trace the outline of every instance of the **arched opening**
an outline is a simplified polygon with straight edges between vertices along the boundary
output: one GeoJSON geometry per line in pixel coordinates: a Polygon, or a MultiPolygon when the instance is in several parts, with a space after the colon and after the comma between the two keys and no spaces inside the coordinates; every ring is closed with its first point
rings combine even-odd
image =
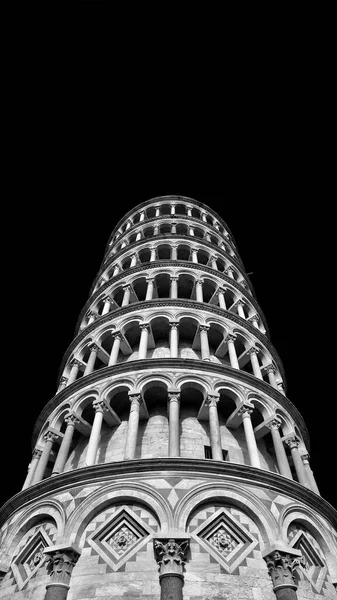
{"type": "Polygon", "coordinates": [[[122,261],[121,266],[122,264],[122,270],[125,270],[130,268],[131,263],[131,259],[132,258],[128,257],[126,259],[122,261]]]}
{"type": "Polygon", "coordinates": [[[146,215],[148,219],[151,219],[155,217],[155,213],[156,213],[155,207],[149,207],[146,211],[146,215]]]}
{"type": "Polygon", "coordinates": [[[150,250],[151,249],[145,248],[141,250],[140,250],[138,254],[139,261],[142,263],[150,262],[151,253],[150,250]]]}
{"type": "Polygon", "coordinates": [[[151,329],[155,347],[152,351],[150,350],[152,358],[170,358],[169,341],[169,325],[168,318],[164,317],[157,317],[151,320],[151,329]]]}
{"type": "Polygon", "coordinates": [[[221,388],[217,391],[220,394],[218,403],[217,408],[218,406],[218,411],[219,417],[221,416],[225,424],[231,414],[236,410],[237,404],[236,405],[237,394],[231,390],[226,388],[221,388]]]}
{"type": "Polygon", "coordinates": [[[138,300],[141,301],[145,300],[147,288],[147,284],[145,276],[141,277],[134,282],[133,283],[133,287],[134,291],[137,296],[138,300]]]}
{"type": "Polygon", "coordinates": [[[176,204],[175,207],[175,214],[178,215],[186,215],[186,206],[183,204],[176,204]]]}
{"type": "Polygon", "coordinates": [[[199,219],[201,218],[200,210],[196,209],[198,208],[193,207],[191,213],[192,217],[199,219]]]}
{"type": "Polygon", "coordinates": [[[166,234],[170,234],[171,232],[171,224],[169,223],[164,223],[160,225],[160,234],[162,235],[166,234]]]}
{"type": "Polygon", "coordinates": [[[122,305],[123,298],[124,296],[124,292],[122,286],[119,286],[113,293],[113,298],[117,305],[120,306],[122,305]]]}
{"type": "Polygon", "coordinates": [[[197,253],[198,263],[205,265],[207,265],[209,261],[209,253],[208,253],[205,251],[200,249],[197,253]]]}
{"type": "Polygon", "coordinates": [[[194,288],[194,277],[188,274],[184,274],[179,276],[178,285],[178,298],[183,299],[190,299],[192,295],[192,292],[194,288]]]}
{"type": "MultiPolygon", "coordinates": [[[[134,321],[129,323],[123,328],[123,332],[124,336],[128,343],[132,351],[132,353],[137,352],[138,354],[138,350],[139,344],[141,331],[138,322],[134,321]]],[[[119,357],[120,360],[120,354],[119,357]]]]}
{"type": "Polygon", "coordinates": [[[203,287],[203,301],[207,303],[209,303],[215,292],[217,288],[217,286],[214,281],[205,278],[204,280],[203,287]]]}
{"type": "Polygon", "coordinates": [[[127,241],[129,245],[130,244],[131,244],[136,241],[136,233],[132,233],[128,239],[127,241]]]}
{"type": "Polygon", "coordinates": [[[170,260],[171,256],[171,247],[167,244],[163,245],[162,245],[157,248],[157,255],[159,260],[170,260]]]}
{"type": "Polygon", "coordinates": [[[179,322],[179,354],[180,358],[191,359],[200,359],[200,351],[195,351],[192,347],[195,340],[199,324],[197,320],[191,317],[182,317],[179,322]]]}
{"type": "Polygon", "coordinates": [[[209,225],[213,225],[213,220],[207,213],[206,215],[206,221],[209,225]]]}
{"type": "Polygon", "coordinates": [[[203,230],[198,227],[194,227],[194,236],[198,238],[202,239],[204,238],[204,234],[203,230]]]}
{"type": "Polygon", "coordinates": [[[218,359],[222,357],[223,353],[222,348],[223,344],[222,344],[224,336],[223,329],[220,325],[212,323],[208,331],[208,340],[210,355],[211,358],[218,359]]]}
{"type": "Polygon", "coordinates": [[[190,256],[190,247],[183,245],[179,245],[177,251],[177,259],[180,260],[188,261],[190,256]]]}
{"type": "Polygon", "coordinates": [[[171,205],[169,204],[163,204],[161,208],[161,214],[164,215],[170,215],[171,213],[171,205]]]}
{"type": "Polygon", "coordinates": [[[133,223],[135,224],[140,222],[140,217],[141,213],[140,212],[136,214],[133,219],[133,223]]]}
{"type": "Polygon", "coordinates": [[[148,227],[146,227],[143,232],[143,237],[145,238],[152,237],[154,234],[154,227],[152,226],[148,227]]]}
{"type": "Polygon", "coordinates": [[[128,393],[130,389],[126,386],[120,386],[116,389],[112,390],[107,394],[106,399],[107,402],[115,413],[116,413],[121,420],[128,420],[129,416],[130,408],[130,403],[128,393]]]}
{"type": "Polygon", "coordinates": [[[187,225],[186,224],[178,223],[176,227],[177,236],[178,235],[187,235],[188,233],[187,225]]]}
{"type": "Polygon", "coordinates": [[[155,281],[157,293],[157,297],[160,298],[169,298],[170,296],[170,278],[169,274],[165,273],[161,274],[160,274],[155,277],[155,281]]]}

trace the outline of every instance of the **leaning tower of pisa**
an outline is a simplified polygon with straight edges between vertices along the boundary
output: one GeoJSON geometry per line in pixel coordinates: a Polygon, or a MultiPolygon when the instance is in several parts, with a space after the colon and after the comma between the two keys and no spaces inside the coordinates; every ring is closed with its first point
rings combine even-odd
{"type": "Polygon", "coordinates": [[[208,206],[185,196],[156,197],[134,207],[114,228],[87,301],[79,317],[74,338],[62,361],[57,392],[45,405],[32,432],[32,457],[22,489],[1,508],[0,600],[88,600],[94,598],[124,600],[221,600],[301,600],[336,599],[337,569],[336,511],[319,493],[309,461],[309,434],[300,413],[288,398],[282,363],[269,338],[268,326],[247,277],[232,234],[225,222],[208,206]]]}

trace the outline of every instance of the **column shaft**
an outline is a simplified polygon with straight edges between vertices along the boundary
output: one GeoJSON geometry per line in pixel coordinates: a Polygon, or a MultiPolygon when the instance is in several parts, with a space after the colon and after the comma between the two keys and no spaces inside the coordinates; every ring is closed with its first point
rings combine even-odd
{"type": "Polygon", "coordinates": [[[96,456],[100,437],[103,418],[103,403],[100,403],[95,406],[96,411],[88,444],[85,462],[87,466],[95,465],[96,460],[96,456]]]}
{"type": "Polygon", "coordinates": [[[199,302],[203,302],[203,296],[202,281],[198,280],[196,284],[196,300],[199,302]]]}
{"type": "Polygon", "coordinates": [[[150,279],[147,279],[147,289],[146,294],[145,301],[148,301],[152,299],[153,297],[154,285],[154,281],[152,278],[148,278],[150,279]]]}
{"type": "Polygon", "coordinates": [[[306,487],[309,487],[309,484],[306,475],[301,457],[298,448],[298,442],[294,441],[291,439],[287,441],[289,445],[291,452],[296,473],[299,483],[306,487]]]}
{"type": "Polygon", "coordinates": [[[227,307],[226,306],[224,294],[222,290],[219,290],[218,293],[219,304],[220,308],[225,309],[226,311],[227,307]]]}
{"type": "Polygon", "coordinates": [[[172,276],[170,280],[171,281],[170,296],[171,299],[175,299],[178,298],[178,277],[172,276]]]}
{"type": "Polygon", "coordinates": [[[130,302],[130,297],[131,293],[130,286],[126,286],[122,289],[124,289],[124,294],[122,302],[122,306],[127,306],[130,302]]]}
{"type": "Polygon", "coordinates": [[[23,486],[22,489],[23,490],[29,487],[32,483],[37,466],[41,456],[42,452],[41,450],[35,449],[33,453],[32,460],[30,464],[28,472],[23,486]]]}
{"type": "Polygon", "coordinates": [[[228,349],[231,367],[234,368],[239,369],[239,365],[236,353],[236,351],[234,343],[234,336],[227,336],[228,349]]]}
{"type": "Polygon", "coordinates": [[[253,467],[261,468],[260,459],[259,460],[258,450],[254,433],[253,428],[251,421],[250,414],[251,411],[245,409],[242,414],[243,424],[245,435],[248,451],[250,462],[253,467]]]}
{"type": "Polygon", "coordinates": [[[218,398],[208,397],[209,415],[210,441],[211,445],[212,455],[213,460],[223,461],[223,456],[221,444],[221,436],[218,415],[217,404],[218,398]]]}
{"type": "Polygon", "coordinates": [[[141,333],[139,347],[139,359],[146,359],[147,353],[148,338],[149,332],[149,325],[141,325],[141,333]]]}
{"type": "Polygon", "coordinates": [[[170,357],[173,358],[177,358],[178,356],[178,323],[171,323],[170,326],[170,357]]]}
{"type": "Polygon", "coordinates": [[[252,366],[253,370],[254,376],[260,379],[263,379],[260,368],[257,356],[258,350],[259,349],[253,348],[249,351],[252,366]]]}
{"type": "Polygon", "coordinates": [[[293,479],[291,471],[286,453],[278,428],[281,424],[273,425],[273,422],[268,425],[271,431],[276,458],[280,474],[290,479],[293,479]]]}
{"type": "Polygon", "coordinates": [[[170,394],[169,392],[168,396],[169,400],[169,457],[179,457],[180,455],[179,415],[179,394],[174,393],[170,394]]]}
{"type": "Polygon", "coordinates": [[[68,457],[71,444],[75,428],[75,419],[74,417],[67,421],[67,427],[62,440],[54,466],[52,473],[52,477],[63,472],[68,457]]]}
{"type": "Polygon", "coordinates": [[[84,377],[92,372],[93,372],[97,354],[98,348],[95,344],[91,348],[91,350],[89,358],[84,372],[84,377]]]}
{"type": "Polygon", "coordinates": [[[72,366],[70,374],[68,379],[67,386],[68,386],[76,380],[79,368],[79,362],[76,360],[72,366]]]}
{"type": "Polygon", "coordinates": [[[32,480],[34,484],[42,480],[43,479],[48,462],[50,453],[52,448],[55,437],[47,434],[46,442],[44,447],[38,464],[36,468],[34,476],[32,480]]]}
{"type": "Polygon", "coordinates": [[[138,430],[139,423],[140,399],[141,399],[139,394],[135,395],[130,395],[130,409],[127,432],[125,448],[125,460],[134,459],[136,451],[138,430]]]}
{"type": "Polygon", "coordinates": [[[208,330],[209,328],[205,326],[201,326],[199,327],[200,331],[201,355],[202,360],[210,360],[210,355],[208,337],[208,330]]]}
{"type": "Polygon", "coordinates": [[[104,306],[102,312],[102,316],[106,314],[110,311],[111,304],[111,300],[110,298],[106,298],[104,301],[104,306]]]}
{"type": "Polygon", "coordinates": [[[116,364],[118,359],[121,341],[121,335],[119,334],[113,334],[113,344],[109,360],[109,362],[108,366],[112,366],[112,365],[116,364]]]}

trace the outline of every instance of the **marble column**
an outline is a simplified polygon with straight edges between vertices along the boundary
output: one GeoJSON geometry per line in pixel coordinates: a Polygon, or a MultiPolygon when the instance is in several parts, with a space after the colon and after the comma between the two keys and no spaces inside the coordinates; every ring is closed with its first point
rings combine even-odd
{"type": "Polygon", "coordinates": [[[150,262],[152,262],[156,261],[156,248],[152,247],[150,249],[150,262]]]}
{"type": "Polygon", "coordinates": [[[171,223],[171,234],[175,234],[177,233],[176,228],[176,223],[171,223]]]}
{"type": "Polygon", "coordinates": [[[178,247],[175,243],[173,246],[172,244],[171,251],[171,260],[177,260],[177,251],[178,247]]]}
{"type": "Polygon", "coordinates": [[[32,479],[32,483],[34,484],[42,480],[44,476],[45,472],[49,459],[50,453],[52,449],[53,443],[57,440],[59,436],[54,432],[48,431],[44,436],[45,444],[37,466],[35,470],[35,473],[32,479]]]}
{"type": "Polygon", "coordinates": [[[252,424],[250,415],[253,411],[253,407],[247,405],[243,405],[238,412],[238,416],[242,416],[242,418],[245,435],[248,451],[251,466],[258,468],[261,468],[257,445],[252,424]]]}
{"type": "Polygon", "coordinates": [[[122,248],[126,247],[127,243],[124,239],[121,245],[121,249],[124,249],[122,248]]]}
{"type": "Polygon", "coordinates": [[[27,475],[23,486],[22,489],[23,490],[29,487],[32,483],[37,466],[39,461],[42,454],[42,450],[38,449],[34,449],[32,456],[32,460],[29,466],[27,475]]]}
{"type": "Polygon", "coordinates": [[[136,235],[136,241],[137,241],[141,240],[142,236],[142,232],[140,230],[136,235]]]}
{"type": "Polygon", "coordinates": [[[144,221],[145,217],[145,211],[141,211],[140,216],[139,222],[140,222],[144,221]]]}
{"type": "Polygon", "coordinates": [[[48,547],[44,549],[44,553],[49,557],[46,567],[47,572],[50,577],[50,581],[46,586],[46,594],[43,600],[66,600],[70,586],[71,576],[73,569],[77,562],[80,555],[80,549],[74,546],[58,545],[52,547],[48,547]]]}
{"type": "Polygon", "coordinates": [[[268,375],[269,383],[273,388],[278,389],[278,388],[275,376],[275,372],[276,370],[273,364],[270,364],[266,366],[265,369],[268,375]]]}
{"type": "Polygon", "coordinates": [[[58,453],[54,466],[53,470],[51,475],[54,476],[63,472],[65,465],[69,455],[69,452],[75,428],[75,424],[80,422],[79,421],[74,414],[67,414],[64,419],[67,425],[58,453]]]}
{"type": "Polygon", "coordinates": [[[88,316],[89,314],[89,317],[87,325],[89,325],[93,322],[95,321],[96,315],[93,311],[89,311],[88,316]]]}
{"type": "Polygon", "coordinates": [[[96,359],[98,350],[99,349],[97,345],[94,343],[90,343],[92,344],[89,344],[90,351],[90,355],[84,372],[84,376],[88,375],[93,372],[96,359]]]}
{"type": "Polygon", "coordinates": [[[97,451],[100,438],[105,406],[103,401],[98,401],[93,403],[93,407],[95,411],[95,415],[87,448],[86,456],[85,461],[86,466],[91,466],[95,464],[97,451]]]}
{"type": "Polygon", "coordinates": [[[66,387],[68,379],[65,377],[63,376],[60,378],[58,390],[57,391],[58,393],[63,389],[66,387]]]}
{"type": "Polygon", "coordinates": [[[238,314],[241,318],[246,319],[246,318],[243,307],[245,305],[244,301],[240,300],[236,303],[238,314]]]}
{"type": "Polygon", "coordinates": [[[191,217],[192,215],[192,207],[187,207],[187,216],[191,217]]]}
{"type": "Polygon", "coordinates": [[[309,485],[303,463],[298,449],[299,441],[296,436],[287,439],[286,442],[290,449],[296,473],[299,483],[306,487],[309,487],[309,485]]]}
{"type": "Polygon", "coordinates": [[[125,228],[126,232],[131,226],[131,222],[129,220],[126,224],[126,230],[125,228]]]}
{"type": "Polygon", "coordinates": [[[175,204],[171,205],[171,215],[175,215],[175,205],[173,205],[175,204]]]}
{"type": "Polygon", "coordinates": [[[111,334],[113,339],[113,343],[110,355],[108,366],[111,366],[116,364],[117,363],[120,349],[120,346],[122,338],[122,334],[119,332],[112,331],[111,334]]]}
{"type": "Polygon", "coordinates": [[[186,554],[189,547],[189,539],[165,538],[167,539],[154,539],[154,553],[159,566],[159,577],[161,588],[161,593],[160,600],[183,600],[184,568],[186,561],[186,554]]]}
{"type": "Polygon", "coordinates": [[[155,208],[155,217],[159,217],[160,215],[160,207],[158,206],[156,207],[155,208]]]}
{"type": "Polygon", "coordinates": [[[141,330],[141,333],[139,345],[139,351],[138,358],[141,359],[146,359],[147,353],[148,338],[150,329],[150,325],[146,323],[143,323],[139,325],[141,330]]]}
{"type": "Polygon", "coordinates": [[[279,419],[275,418],[266,425],[270,429],[272,437],[277,463],[280,474],[290,479],[293,479],[291,471],[286,453],[279,431],[281,425],[281,421],[279,419]]]}
{"type": "Polygon", "coordinates": [[[169,457],[180,457],[180,438],[179,423],[180,395],[178,391],[173,391],[168,393],[168,400],[169,404],[168,408],[169,416],[169,457]]]}
{"type": "Polygon", "coordinates": [[[205,325],[200,325],[199,328],[200,337],[201,351],[201,356],[202,360],[210,360],[210,354],[208,338],[208,334],[209,326],[205,325]]]}
{"type": "Polygon", "coordinates": [[[230,361],[231,367],[233,368],[240,369],[236,353],[235,345],[236,335],[232,334],[228,334],[225,340],[227,342],[228,346],[228,350],[230,361]]]}
{"type": "Polygon", "coordinates": [[[130,285],[127,285],[123,286],[123,288],[124,293],[122,303],[121,307],[126,306],[130,303],[131,287],[130,285]]]}
{"type": "Polygon", "coordinates": [[[196,300],[199,302],[203,302],[203,279],[198,279],[196,282],[196,300]]]}
{"type": "Polygon", "coordinates": [[[211,242],[211,237],[209,233],[207,232],[206,231],[205,238],[208,242],[211,242]]]}
{"type": "Polygon", "coordinates": [[[135,267],[137,264],[137,254],[133,254],[131,257],[131,259],[130,268],[135,267]]]}
{"type": "Polygon", "coordinates": [[[154,230],[153,235],[155,236],[159,235],[159,224],[155,224],[157,225],[154,225],[154,230]]]}
{"type": "Polygon", "coordinates": [[[207,222],[206,213],[202,213],[202,220],[205,222],[207,222]]]}
{"type": "Polygon", "coordinates": [[[253,347],[248,350],[253,370],[253,372],[254,376],[262,380],[263,380],[263,376],[262,376],[257,356],[259,352],[259,348],[253,347]]]}
{"type": "Polygon", "coordinates": [[[114,266],[113,277],[114,277],[118,275],[119,271],[119,267],[117,264],[114,266]]]}
{"type": "Polygon", "coordinates": [[[301,457],[310,487],[312,491],[319,495],[320,495],[320,493],[312,470],[310,465],[309,458],[309,454],[302,454],[301,457]]]}
{"type": "Polygon", "coordinates": [[[198,263],[197,250],[198,249],[192,248],[191,252],[192,258],[192,262],[194,263],[198,263]]]}
{"type": "Polygon", "coordinates": [[[226,304],[225,301],[224,291],[221,287],[220,289],[219,287],[218,292],[219,307],[225,310],[227,310],[226,304]]]}
{"type": "Polygon", "coordinates": [[[154,286],[154,277],[148,277],[147,279],[146,277],[147,287],[145,301],[149,301],[152,300],[153,296],[154,286]]]}
{"type": "MultiPolygon", "coordinates": [[[[251,322],[252,322],[252,324],[255,328],[259,329],[259,327],[258,323],[259,319],[258,315],[255,314],[250,317],[249,317],[248,321],[251,322]]],[[[241,285],[243,285],[243,282],[240,282],[241,285]]]]}
{"type": "Polygon", "coordinates": [[[216,260],[217,262],[217,258],[214,254],[212,257],[211,255],[211,263],[212,269],[217,270],[218,270],[217,264],[216,260]]]}
{"type": "Polygon", "coordinates": [[[126,439],[125,450],[124,456],[125,460],[130,460],[135,458],[136,451],[139,422],[141,395],[138,393],[129,393],[130,406],[130,410],[128,424],[126,439]]]}
{"type": "Polygon", "coordinates": [[[172,275],[170,278],[171,285],[170,288],[170,298],[173,299],[177,299],[178,297],[178,281],[179,277],[177,276],[172,275]]]}
{"type": "Polygon", "coordinates": [[[271,552],[263,557],[267,564],[268,572],[272,580],[274,592],[277,600],[297,600],[297,596],[296,592],[297,586],[294,574],[295,569],[300,565],[305,566],[304,558],[295,555],[301,553],[299,552],[291,548],[289,552],[285,551],[275,550],[271,552]]]}
{"type": "Polygon", "coordinates": [[[108,313],[109,313],[111,306],[111,302],[112,302],[110,297],[108,296],[104,298],[104,304],[102,312],[102,316],[108,313]]]}
{"type": "Polygon", "coordinates": [[[223,461],[223,456],[221,442],[221,437],[218,414],[217,405],[219,398],[219,394],[209,394],[207,398],[206,404],[209,409],[209,417],[210,439],[212,453],[212,457],[214,460],[223,461]]]}
{"type": "Polygon", "coordinates": [[[226,270],[225,272],[230,278],[234,279],[234,277],[233,270],[231,266],[229,266],[226,270]]]}
{"type": "Polygon", "coordinates": [[[179,322],[171,322],[169,323],[170,329],[170,357],[173,358],[177,358],[178,356],[178,332],[179,322]]]}
{"type": "Polygon", "coordinates": [[[71,371],[68,379],[67,386],[67,387],[76,380],[81,363],[80,361],[76,359],[72,359],[71,363],[71,371]]]}
{"type": "Polygon", "coordinates": [[[190,236],[194,236],[194,227],[190,226],[189,229],[189,234],[190,236]]]}

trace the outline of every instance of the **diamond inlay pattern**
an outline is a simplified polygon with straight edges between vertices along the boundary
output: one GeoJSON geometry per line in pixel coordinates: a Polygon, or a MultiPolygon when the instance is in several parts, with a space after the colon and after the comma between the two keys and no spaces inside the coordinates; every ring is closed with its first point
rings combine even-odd
{"type": "Polygon", "coordinates": [[[294,523],[289,527],[288,535],[291,545],[295,548],[301,550],[302,555],[306,562],[306,568],[301,567],[301,571],[304,576],[311,584],[314,591],[319,593],[321,590],[327,574],[327,569],[324,555],[319,545],[310,532],[303,527],[299,527],[294,523]]]}

